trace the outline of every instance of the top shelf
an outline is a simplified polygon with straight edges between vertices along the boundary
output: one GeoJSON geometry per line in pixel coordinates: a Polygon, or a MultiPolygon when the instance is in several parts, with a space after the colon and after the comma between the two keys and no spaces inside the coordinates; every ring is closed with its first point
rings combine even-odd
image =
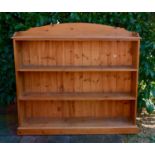
{"type": "Polygon", "coordinates": [[[91,71],[89,72],[94,71],[111,71],[109,72],[114,71],[137,71],[137,69],[133,67],[129,66],[36,66],[31,65],[27,66],[22,66],[17,70],[20,72],[31,72],[33,71],[38,72],[36,71],[43,72],[61,72],[65,71],[74,72],[78,72],[81,71],[79,72],[91,71]]]}
{"type": "Polygon", "coordinates": [[[107,37],[101,36],[102,37],[98,36],[88,36],[84,37],[82,36],[51,36],[53,37],[49,36],[39,36],[35,37],[31,36],[25,36],[21,37],[18,37],[14,38],[15,40],[20,41],[46,41],[44,40],[49,41],[139,41],[139,38],[135,37],[117,37],[111,36],[113,37],[105,36],[107,37]]]}

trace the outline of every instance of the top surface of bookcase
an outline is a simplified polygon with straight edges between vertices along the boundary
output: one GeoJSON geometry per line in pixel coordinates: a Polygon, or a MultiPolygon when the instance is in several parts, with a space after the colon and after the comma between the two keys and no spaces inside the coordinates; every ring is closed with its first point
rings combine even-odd
{"type": "Polygon", "coordinates": [[[140,38],[138,33],[128,31],[123,28],[115,27],[104,25],[99,24],[81,23],[67,23],[63,24],[58,24],[50,25],[39,27],[31,28],[26,31],[22,31],[18,32],[15,33],[12,38],[16,40],[61,40],[90,40],[88,39],[97,40],[139,40],[140,38]]]}

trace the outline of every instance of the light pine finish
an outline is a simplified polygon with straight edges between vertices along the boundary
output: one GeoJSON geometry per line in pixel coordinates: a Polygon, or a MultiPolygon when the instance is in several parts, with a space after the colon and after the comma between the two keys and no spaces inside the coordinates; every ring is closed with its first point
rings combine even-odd
{"type": "Polygon", "coordinates": [[[19,120],[18,131],[18,135],[34,135],[63,134],[131,134],[139,132],[136,126],[137,88],[138,84],[139,49],[140,43],[140,38],[138,34],[134,32],[129,32],[122,28],[116,28],[104,25],[80,23],[72,23],[68,24],[51,25],[40,27],[32,28],[26,31],[18,32],[14,34],[13,38],[16,75],[17,98],[18,112],[18,122],[19,120]]]}

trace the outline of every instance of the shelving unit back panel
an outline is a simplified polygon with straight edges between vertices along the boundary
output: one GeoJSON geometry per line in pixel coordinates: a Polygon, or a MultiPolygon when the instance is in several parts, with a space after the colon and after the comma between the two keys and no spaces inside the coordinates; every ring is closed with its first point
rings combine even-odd
{"type": "Polygon", "coordinates": [[[28,93],[44,93],[55,92],[59,93],[68,92],[76,93],[81,92],[93,92],[114,93],[131,93],[132,88],[132,84],[130,84],[136,82],[132,78],[135,73],[129,72],[25,72],[20,75],[23,76],[23,92],[28,93]]]}
{"type": "Polygon", "coordinates": [[[58,119],[65,118],[114,118],[123,118],[131,120],[131,115],[134,104],[134,101],[127,101],[123,100],[125,101],[38,101],[22,101],[22,107],[21,107],[23,115],[23,120],[37,118],[42,118],[46,119],[51,118],[60,118],[58,119]]]}
{"type": "Polygon", "coordinates": [[[75,66],[131,66],[135,65],[133,61],[133,60],[137,59],[132,56],[136,57],[134,53],[136,52],[136,41],[132,42],[128,41],[18,41],[17,43],[19,47],[20,51],[21,58],[21,65],[28,66],[70,66],[68,65],[75,66]]]}

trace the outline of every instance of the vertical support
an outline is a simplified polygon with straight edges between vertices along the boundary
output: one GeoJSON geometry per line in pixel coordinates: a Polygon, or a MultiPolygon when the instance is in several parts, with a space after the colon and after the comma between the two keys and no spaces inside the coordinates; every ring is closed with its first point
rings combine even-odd
{"type": "MultiPolygon", "coordinates": [[[[136,75],[137,73],[136,78],[136,98],[135,109],[135,113],[136,113],[137,113],[137,105],[138,91],[138,86],[139,72],[139,66],[140,52],[140,39],[138,40],[137,51],[137,63],[136,68],[137,66],[137,70],[136,75]]],[[[137,120],[135,120],[135,125],[136,123],[136,121],[137,120]]],[[[136,119],[136,114],[135,115],[135,118],[136,119]]]]}
{"type": "Polygon", "coordinates": [[[14,54],[15,68],[16,82],[16,94],[17,102],[18,120],[19,126],[21,126],[23,118],[23,113],[20,105],[19,96],[23,92],[22,89],[22,80],[20,76],[18,71],[20,63],[19,62],[19,51],[18,47],[17,42],[14,38],[13,40],[14,54]]]}
{"type": "Polygon", "coordinates": [[[139,60],[140,46],[140,40],[139,40],[137,41],[135,47],[136,45],[135,50],[135,55],[136,53],[135,57],[134,62],[135,60],[134,65],[134,66],[137,70],[137,71],[133,73],[132,78],[132,84],[133,82],[132,89],[133,95],[135,95],[136,99],[134,102],[132,109],[133,107],[132,111],[133,115],[133,123],[136,124],[136,120],[137,108],[137,104],[138,90],[138,83],[139,69],[139,60]]]}

